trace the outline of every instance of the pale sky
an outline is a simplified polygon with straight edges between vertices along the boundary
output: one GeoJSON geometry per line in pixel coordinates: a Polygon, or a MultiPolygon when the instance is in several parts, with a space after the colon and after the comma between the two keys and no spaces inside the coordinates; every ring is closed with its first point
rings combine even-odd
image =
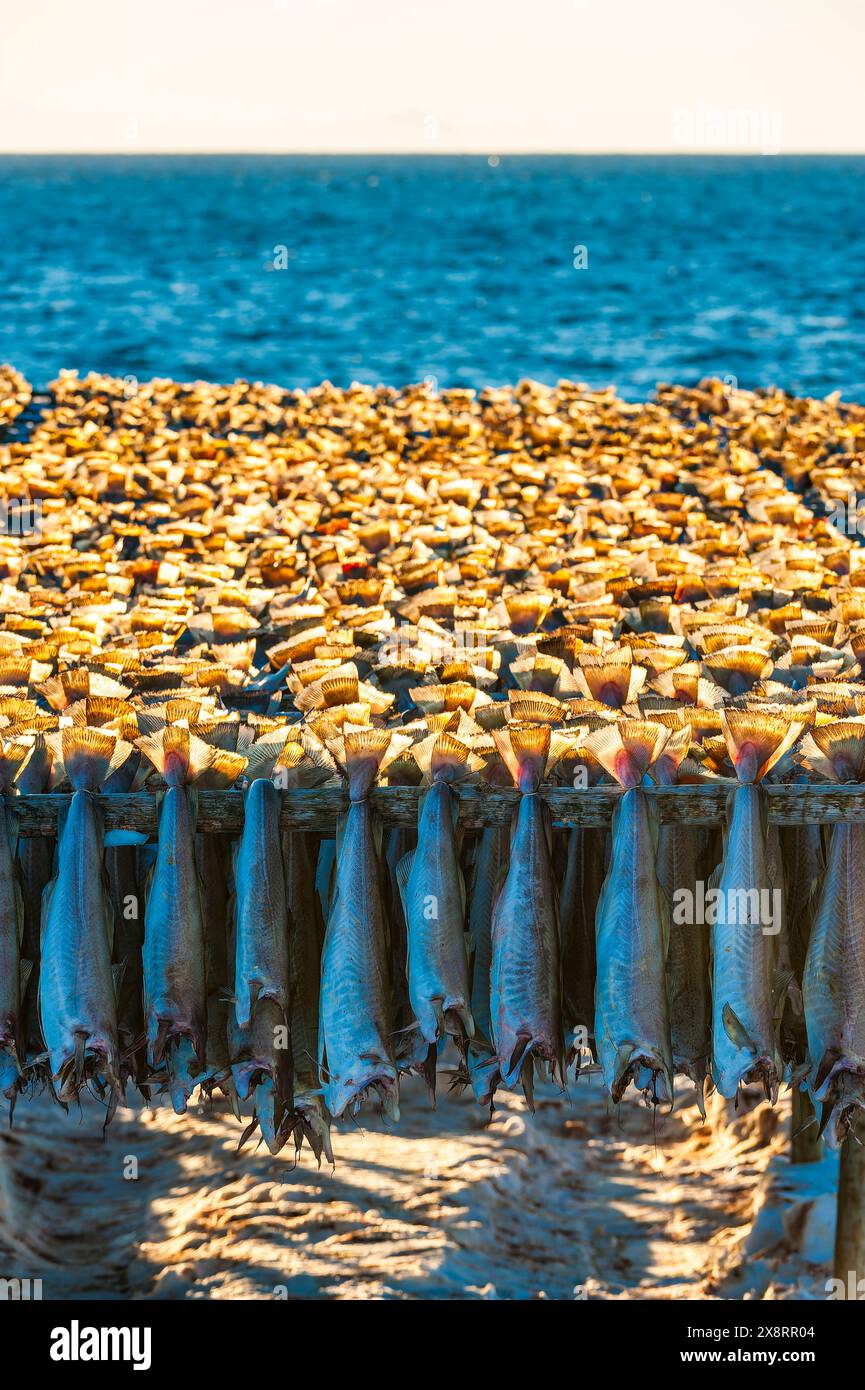
{"type": "Polygon", "coordinates": [[[487,154],[527,151],[610,152],[714,150],[731,153],[865,152],[865,0],[475,0],[0,0],[0,151],[473,152],[487,154]]]}

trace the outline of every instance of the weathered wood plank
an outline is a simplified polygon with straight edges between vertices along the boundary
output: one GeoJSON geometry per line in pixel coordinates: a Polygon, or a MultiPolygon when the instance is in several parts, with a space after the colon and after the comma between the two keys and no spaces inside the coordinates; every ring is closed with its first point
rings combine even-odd
{"type": "MultiPolygon", "coordinates": [[[[811,785],[798,783],[766,785],[770,821],[784,825],[865,820],[865,785],[811,785]]],[[[730,784],[647,789],[663,822],[714,826],[724,821],[730,784]]],[[[552,786],[542,788],[556,825],[607,826],[622,792],[615,786],[604,786],[582,789],[552,786]]],[[[294,790],[282,792],[281,825],[285,828],[332,833],[338,814],[348,807],[347,796],[343,785],[335,783],[313,790],[294,790]]],[[[492,789],[468,784],[457,789],[461,825],[468,829],[509,822],[519,796],[514,789],[492,789]]],[[[151,793],[143,792],[99,796],[107,829],[126,828],[153,835],[157,827],[157,800],[151,793]]],[[[243,823],[243,796],[239,791],[200,791],[198,826],[204,832],[239,834],[243,823]]],[[[55,834],[59,810],[70,800],[67,793],[12,798],[22,836],[55,834]]],[[[409,787],[382,787],[374,789],[370,800],[384,823],[409,826],[416,824],[419,789],[409,787]]]]}

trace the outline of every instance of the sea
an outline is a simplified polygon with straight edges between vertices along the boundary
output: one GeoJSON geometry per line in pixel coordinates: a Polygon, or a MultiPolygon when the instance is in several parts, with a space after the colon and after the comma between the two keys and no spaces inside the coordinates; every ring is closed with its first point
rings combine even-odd
{"type": "Polygon", "coordinates": [[[0,354],[42,389],[65,367],[133,378],[260,380],[284,385],[429,382],[434,388],[507,384],[528,376],[551,384],[564,377],[642,399],[660,382],[694,383],[709,374],[745,388],[777,386],[801,394],[865,400],[865,157],[217,156],[57,157],[0,158],[0,354]]]}

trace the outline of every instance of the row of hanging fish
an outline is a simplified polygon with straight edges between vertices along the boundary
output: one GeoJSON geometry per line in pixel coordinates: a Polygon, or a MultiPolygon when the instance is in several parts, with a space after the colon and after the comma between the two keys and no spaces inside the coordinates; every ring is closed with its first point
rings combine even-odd
{"type": "Polygon", "coordinates": [[[422,1074],[434,1099],[438,1056],[449,1041],[459,1059],[449,1078],[491,1105],[498,1087],[522,1087],[530,1103],[537,1074],[565,1084],[570,1065],[598,1064],[613,1101],[633,1086],[652,1103],[672,1105],[676,1073],[692,1079],[700,1107],[709,1084],[731,1099],[743,1084],[759,1084],[772,1102],[784,1077],[822,1102],[829,1139],[838,1144],[865,1098],[862,917],[856,823],[811,832],[810,860],[767,827],[761,779],[796,768],[837,783],[865,777],[865,720],[817,718],[816,703],[730,705],[720,716],[735,773],[723,839],[682,823],[659,825],[647,786],[719,779],[691,755],[692,730],[683,717],[596,716],[579,725],[550,725],[553,701],[542,695],[520,702],[522,718],[465,739],[465,713],[410,721],[400,731],[347,723],[323,744],[305,723],[282,723],[257,738],[230,718],[196,734],[183,722],[126,741],[109,728],[78,725],[4,744],[0,768],[6,792],[0,849],[0,1079],[8,1102],[47,1085],[64,1105],[87,1088],[106,1100],[108,1120],[131,1079],[147,1097],[164,1094],[181,1114],[195,1090],[224,1092],[238,1116],[244,1101],[274,1152],[291,1136],[329,1154],[329,1124],[374,1095],[387,1115],[397,1118],[400,1074],[422,1074]],[[622,788],[610,833],[579,827],[554,833],[542,785],[564,768],[570,781],[577,766],[622,788]],[[349,798],[334,840],[280,828],[280,790],[322,786],[341,773],[349,798]],[[69,786],[53,864],[32,860],[30,840],[16,841],[14,793],[69,786]],[[456,787],[465,779],[514,784],[520,794],[511,826],[461,834],[456,787]],[[156,845],[137,832],[104,830],[96,792],[120,792],[148,784],[159,802],[156,845]],[[197,790],[231,786],[242,779],[245,827],[235,843],[196,832],[197,790]],[[369,795],[375,780],[412,781],[422,777],[416,833],[379,825],[369,795]],[[25,942],[25,900],[40,920],[39,940],[25,942]],[[792,895],[784,873],[811,875],[792,895]]]}
{"type": "MultiPolygon", "coordinates": [[[[369,1099],[396,1117],[402,1075],[468,1088],[487,1107],[500,1087],[531,1091],[539,1075],[570,1085],[576,1066],[598,1066],[613,1100],[635,1090],[666,1107],[677,1075],[732,1098],[741,1085],[808,1087],[831,1142],[839,1142],[865,1098],[858,825],[769,827],[764,780],[861,781],[865,696],[865,573],[854,490],[865,477],[865,409],[856,405],[734,390],[712,381],[634,405],[571,383],[473,391],[322,386],[306,393],[247,383],[135,382],[63,372],[36,424],[0,447],[0,485],[15,521],[0,537],[0,776],[0,1091],[9,1105],[45,1086],[65,1105],[90,1090],[112,1111],[131,1086],[182,1111],[193,1096],[220,1094],[273,1149],[303,1141],[329,1155],[329,1126],[369,1099]],[[659,823],[647,786],[722,780],[730,790],[724,829],[659,823]],[[612,828],[553,828],[542,786],[605,783],[622,789],[612,828]],[[331,836],[281,828],[280,790],[321,788],[339,777],[348,808],[331,836]],[[96,793],[150,792],[159,804],[155,839],[104,830],[96,793]],[[463,785],[516,786],[514,824],[466,832],[458,816],[463,785]],[[230,786],[244,792],[244,833],[237,839],[197,832],[198,793],[230,786]],[[54,789],[70,795],[56,838],[18,836],[15,798],[54,789]],[[369,794],[374,783],[419,787],[415,827],[381,826],[369,794]]],[[[31,400],[26,381],[6,371],[2,415],[12,421],[31,400]]]]}

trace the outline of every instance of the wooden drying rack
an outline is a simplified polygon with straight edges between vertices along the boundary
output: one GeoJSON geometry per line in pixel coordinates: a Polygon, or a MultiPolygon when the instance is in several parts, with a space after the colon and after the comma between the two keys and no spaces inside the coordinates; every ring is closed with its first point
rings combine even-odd
{"type": "MultiPolygon", "coordinates": [[[[865,784],[764,783],[770,822],[781,825],[828,824],[847,821],[865,821],[865,784]]],[[[661,823],[679,823],[701,826],[721,825],[726,819],[727,800],[733,783],[692,785],[644,789],[657,806],[661,823]]],[[[554,826],[608,826],[622,793],[618,787],[606,785],[583,789],[546,785],[540,791],[550,808],[554,826]]],[[[312,790],[282,790],[281,826],[287,830],[333,833],[337,818],[349,805],[345,785],[334,783],[312,790]]],[[[514,789],[493,789],[472,784],[456,786],[460,825],[468,829],[509,823],[520,794],[514,789]]],[[[157,802],[150,792],[97,795],[105,814],[105,829],[131,829],[154,836],[157,830],[157,802]]],[[[243,793],[237,790],[219,791],[198,792],[198,831],[238,835],[243,826],[243,793]]],[[[55,834],[58,812],[71,799],[68,793],[11,797],[7,803],[17,815],[19,832],[23,837],[55,834]]],[[[374,787],[369,800],[384,825],[411,827],[417,824],[417,803],[422,790],[415,787],[374,787]]]]}

